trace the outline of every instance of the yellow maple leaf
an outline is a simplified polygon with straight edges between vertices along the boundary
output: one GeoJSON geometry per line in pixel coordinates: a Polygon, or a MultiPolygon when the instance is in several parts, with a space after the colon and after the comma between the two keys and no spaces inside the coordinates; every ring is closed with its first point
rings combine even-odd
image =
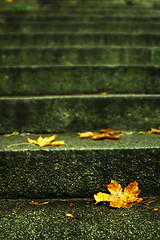
{"type": "Polygon", "coordinates": [[[141,191],[138,189],[138,185],[137,181],[134,182],[129,184],[128,186],[124,188],[124,191],[122,188],[120,184],[119,184],[115,181],[111,180],[111,183],[106,186],[111,194],[108,194],[100,192],[94,195],[95,201],[96,199],[96,204],[99,202],[108,202],[110,203],[109,206],[118,208],[127,206],[128,203],[135,202],[140,202],[144,199],[141,198],[138,198],[138,194],[139,195],[141,191]]]}
{"type": "Polygon", "coordinates": [[[151,127],[151,131],[148,132],[149,136],[151,134],[160,134],[160,126],[158,129],[152,128],[151,127]]]}
{"type": "Polygon", "coordinates": [[[40,136],[37,140],[33,140],[29,138],[28,137],[28,142],[32,144],[38,145],[42,147],[45,146],[49,146],[49,145],[53,146],[54,144],[54,146],[65,145],[65,142],[63,141],[53,141],[56,139],[57,135],[56,134],[49,137],[45,137],[43,138],[40,136]]]}
{"type": "Polygon", "coordinates": [[[79,137],[82,138],[92,138],[93,137],[95,133],[93,132],[81,132],[83,133],[78,133],[79,137]]]}

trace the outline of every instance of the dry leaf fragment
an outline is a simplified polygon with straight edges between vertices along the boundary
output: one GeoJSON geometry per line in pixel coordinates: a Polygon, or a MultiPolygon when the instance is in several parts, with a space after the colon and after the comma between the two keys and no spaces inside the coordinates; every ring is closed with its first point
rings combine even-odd
{"type": "Polygon", "coordinates": [[[80,218],[80,216],[75,216],[74,214],[66,213],[65,214],[66,216],[71,217],[77,219],[75,218],[80,218]]]}
{"type": "Polygon", "coordinates": [[[139,134],[148,134],[146,135],[155,134],[160,134],[160,126],[158,129],[152,128],[151,129],[151,130],[146,132],[140,131],[139,134]]]}
{"type": "Polygon", "coordinates": [[[82,138],[91,138],[96,134],[93,132],[81,132],[83,133],[78,133],[79,137],[82,138]]]}
{"type": "Polygon", "coordinates": [[[100,129],[100,132],[104,133],[108,133],[115,132],[115,130],[109,129],[100,129]]]}
{"type": "Polygon", "coordinates": [[[65,143],[62,139],[62,141],[55,141],[50,143],[51,146],[56,146],[65,145],[65,143]]]}
{"type": "Polygon", "coordinates": [[[40,203],[38,202],[32,201],[30,202],[29,203],[29,204],[34,205],[44,205],[49,203],[47,202],[40,203]]]}
{"type": "Polygon", "coordinates": [[[38,202],[32,201],[30,202],[29,203],[29,204],[34,205],[38,205],[40,203],[38,202]]]}
{"type": "Polygon", "coordinates": [[[9,137],[19,135],[19,132],[14,131],[10,134],[5,134],[2,136],[6,137],[9,137]]]}
{"type": "Polygon", "coordinates": [[[108,194],[100,192],[94,195],[95,201],[96,199],[96,204],[99,202],[110,202],[109,206],[118,208],[127,206],[128,203],[133,202],[140,202],[144,199],[140,198],[138,198],[138,194],[139,195],[141,191],[138,188],[138,184],[136,181],[132,183],[130,183],[126,188],[125,186],[124,191],[121,186],[121,185],[116,182],[112,180],[111,179],[111,183],[106,186],[111,194],[108,194]]]}
{"type": "Polygon", "coordinates": [[[54,146],[65,145],[64,141],[57,141],[53,142],[57,136],[58,135],[52,135],[54,136],[46,137],[42,138],[41,135],[37,140],[33,140],[29,138],[28,137],[28,142],[32,144],[38,145],[42,147],[45,146],[49,146],[49,145],[53,146],[54,144],[54,146]]]}
{"type": "Polygon", "coordinates": [[[154,208],[154,212],[157,212],[158,210],[158,208],[154,208]]]}

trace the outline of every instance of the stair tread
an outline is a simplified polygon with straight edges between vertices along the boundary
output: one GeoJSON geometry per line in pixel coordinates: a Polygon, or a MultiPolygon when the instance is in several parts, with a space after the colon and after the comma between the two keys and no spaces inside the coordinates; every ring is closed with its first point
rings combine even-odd
{"type": "MultiPolygon", "coordinates": [[[[118,209],[113,209],[101,204],[95,206],[94,201],[88,201],[84,199],[70,199],[58,200],[50,199],[48,204],[40,206],[36,206],[28,204],[29,199],[23,200],[5,200],[0,200],[1,207],[0,212],[1,218],[5,217],[9,220],[3,221],[5,220],[0,221],[2,239],[43,239],[78,239],[82,240],[103,239],[154,239],[159,239],[159,212],[153,215],[152,211],[144,207],[137,207],[118,209]],[[77,216],[81,218],[75,219],[65,216],[65,213],[71,213],[77,216]],[[70,203],[73,203],[73,207],[70,207],[70,203]]],[[[152,208],[160,208],[160,202],[154,202],[148,205],[152,208]]]]}
{"type": "MultiPolygon", "coordinates": [[[[4,151],[9,152],[16,151],[14,152],[35,151],[53,151],[80,150],[84,151],[87,150],[104,150],[129,149],[160,149],[160,135],[156,134],[149,135],[145,134],[140,134],[137,132],[125,131],[119,140],[106,139],[100,140],[85,139],[79,138],[77,133],[61,133],[57,134],[58,136],[57,140],[64,140],[67,145],[57,146],[50,146],[40,147],[36,145],[31,144],[21,145],[13,145],[20,143],[28,143],[27,137],[28,138],[36,140],[39,136],[46,137],[50,136],[54,134],[41,134],[23,133],[19,135],[10,137],[5,137],[0,134],[0,143],[1,147],[0,152],[4,151]],[[7,146],[14,144],[12,145],[14,146],[8,147],[7,146]]],[[[79,129],[79,132],[83,132],[82,129],[79,129]]],[[[124,129],[115,129],[121,131],[124,129]]],[[[88,129],[88,131],[92,131],[92,129],[88,129]]],[[[142,131],[146,131],[143,128],[142,131]]],[[[98,130],[95,132],[99,132],[98,130]]],[[[117,134],[119,133],[114,133],[117,134]]]]}

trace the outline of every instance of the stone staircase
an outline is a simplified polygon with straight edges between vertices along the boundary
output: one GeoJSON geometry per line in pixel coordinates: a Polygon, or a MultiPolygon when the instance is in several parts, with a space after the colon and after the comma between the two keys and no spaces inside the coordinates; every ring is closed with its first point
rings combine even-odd
{"type": "MultiPolygon", "coordinates": [[[[15,2],[9,3],[1,3],[0,16],[0,154],[0,199],[1,207],[0,212],[2,239],[146,239],[160,239],[159,213],[154,214],[149,210],[143,207],[126,209],[111,209],[104,205],[96,205],[92,195],[100,191],[106,192],[106,185],[112,179],[118,182],[124,187],[133,181],[137,180],[142,191],[141,196],[149,198],[159,196],[160,190],[159,164],[160,142],[160,135],[146,135],[137,132],[160,127],[160,12],[158,1],[133,1],[132,5],[123,1],[85,1],[81,0],[59,1],[42,1],[28,2],[19,1],[19,10],[15,9],[15,2]],[[110,128],[125,131],[118,141],[108,139],[99,141],[78,138],[76,133],[86,131],[97,131],[103,128],[110,128]],[[39,136],[49,136],[55,133],[58,134],[58,140],[64,140],[67,145],[42,147],[27,144],[27,136],[35,140],[39,136]],[[48,200],[50,204],[39,206],[30,206],[27,201],[37,199],[44,201],[48,200]],[[67,211],[80,215],[80,219],[71,219],[64,216],[67,211]],[[18,131],[20,135],[5,138],[3,134],[18,131]],[[72,201],[74,208],[68,207],[72,201]],[[4,222],[3,217],[9,219],[4,222]]],[[[160,203],[154,202],[151,207],[158,208],[160,203]]]]}

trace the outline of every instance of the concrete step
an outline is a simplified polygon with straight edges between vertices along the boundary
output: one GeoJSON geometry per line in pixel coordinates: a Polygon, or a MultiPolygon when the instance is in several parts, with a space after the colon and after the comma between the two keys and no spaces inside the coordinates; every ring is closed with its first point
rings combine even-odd
{"type": "Polygon", "coordinates": [[[152,66],[142,66],[137,66],[43,66],[9,67],[0,67],[1,76],[0,87],[1,91],[0,92],[1,96],[5,96],[9,95],[11,96],[22,95],[26,96],[29,95],[58,95],[82,93],[99,93],[104,92],[113,93],[139,93],[156,94],[160,93],[160,67],[152,66]]]}
{"type": "Polygon", "coordinates": [[[49,64],[58,65],[70,66],[75,65],[90,65],[95,66],[119,65],[117,64],[126,65],[142,64],[145,65],[160,65],[160,48],[151,48],[145,47],[147,48],[123,47],[82,47],[50,47],[51,48],[46,47],[42,48],[43,47],[33,47],[29,48],[0,48],[0,66],[11,66],[15,65],[19,66],[30,65],[51,65],[49,64]]]}
{"type": "MultiPolygon", "coordinates": [[[[139,184],[139,189],[143,191],[143,196],[152,195],[156,196],[160,194],[159,162],[160,140],[159,135],[141,135],[135,132],[125,132],[119,140],[110,140],[108,139],[99,141],[88,139],[81,139],[77,137],[77,133],[67,133],[58,135],[58,140],[64,140],[67,145],[54,147],[56,146],[40,147],[35,145],[27,144],[27,137],[33,139],[37,139],[39,135],[25,134],[18,136],[8,137],[0,136],[0,145],[1,143],[0,156],[1,165],[0,170],[0,198],[18,199],[19,198],[68,198],[81,197],[92,198],[94,194],[100,191],[107,192],[106,185],[112,179],[118,182],[123,186],[127,186],[131,182],[137,180],[139,184]],[[20,145],[15,145],[18,143],[23,143],[20,145]]],[[[142,130],[146,127],[144,119],[143,125],[142,130]]],[[[82,130],[83,126],[79,126],[79,130],[82,130]]],[[[111,126],[109,124],[105,126],[111,126]]]]}
{"type": "MultiPolygon", "coordinates": [[[[60,200],[48,199],[49,203],[45,205],[39,206],[31,205],[28,203],[29,199],[23,200],[10,200],[4,199],[0,201],[1,208],[0,211],[1,219],[0,223],[1,231],[1,239],[22,239],[26,240],[31,239],[50,239],[54,240],[61,239],[70,239],[74,240],[78,239],[83,240],[91,240],[95,239],[99,240],[104,239],[108,240],[121,239],[140,239],[145,240],[158,239],[160,238],[159,231],[159,213],[153,214],[153,212],[145,207],[135,206],[137,207],[118,209],[113,209],[103,204],[95,205],[94,201],[85,199],[68,199],[60,200]],[[64,215],[69,212],[81,218],[73,219],[64,215]],[[70,203],[73,203],[73,207],[70,207],[70,203]],[[6,218],[6,220],[2,219],[6,218]]],[[[159,202],[154,202],[148,205],[154,208],[159,208],[160,206],[159,202]]]]}
{"type": "Polygon", "coordinates": [[[159,33],[160,25],[160,23],[150,22],[146,22],[136,23],[124,22],[114,21],[112,22],[99,23],[85,22],[66,22],[65,24],[62,22],[47,22],[39,23],[35,22],[21,23],[0,23],[0,33],[26,33],[35,32],[33,33],[42,32],[53,32],[57,33],[64,32],[85,33],[103,33],[122,33],[120,32],[129,33],[159,33]]]}
{"type": "Polygon", "coordinates": [[[160,34],[136,34],[130,33],[132,34],[122,33],[46,33],[43,32],[39,33],[6,33],[0,35],[0,46],[3,47],[47,47],[45,46],[51,47],[60,46],[65,47],[63,46],[81,47],[110,46],[143,47],[155,47],[160,45],[160,34]]]}
{"type": "MultiPolygon", "coordinates": [[[[160,117],[160,110],[159,105],[160,99],[160,95],[104,95],[98,94],[100,95],[84,95],[80,96],[78,95],[65,96],[21,97],[0,97],[0,133],[12,132],[14,130],[22,132],[39,133],[61,132],[86,131],[100,128],[112,128],[126,130],[139,131],[143,129],[147,129],[152,126],[154,127],[159,125],[160,117]],[[123,106],[123,112],[121,107],[121,106],[123,106]]],[[[47,86],[45,82],[43,86],[47,86]]]]}

